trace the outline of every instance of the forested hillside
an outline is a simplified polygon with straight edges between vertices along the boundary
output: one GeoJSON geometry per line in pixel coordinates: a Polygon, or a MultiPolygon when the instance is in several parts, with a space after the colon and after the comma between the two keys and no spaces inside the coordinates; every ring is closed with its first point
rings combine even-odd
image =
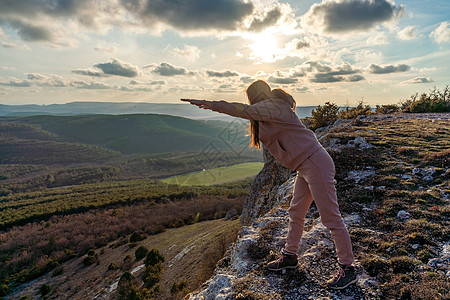
{"type": "MultiPolygon", "coordinates": [[[[14,139],[18,140],[29,139],[44,141],[79,143],[98,146],[126,154],[200,151],[210,143],[214,143],[215,148],[226,149],[227,147],[223,137],[223,131],[230,126],[229,122],[218,121],[210,122],[193,120],[174,116],[150,114],[142,115],[95,115],[73,116],[34,116],[23,118],[8,119],[0,123],[2,136],[10,137],[10,143],[14,146],[14,139]]],[[[232,129],[236,131],[237,138],[242,138],[245,134],[245,127],[234,121],[232,129]]]]}

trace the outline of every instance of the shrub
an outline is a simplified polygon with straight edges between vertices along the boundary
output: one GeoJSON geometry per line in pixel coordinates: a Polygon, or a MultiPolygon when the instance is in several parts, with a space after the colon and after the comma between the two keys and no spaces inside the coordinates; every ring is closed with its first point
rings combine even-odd
{"type": "Polygon", "coordinates": [[[43,284],[40,289],[40,292],[42,296],[44,296],[48,294],[49,292],[50,294],[51,288],[48,284],[43,284]]]}
{"type": "Polygon", "coordinates": [[[170,294],[175,294],[182,291],[186,288],[188,283],[187,282],[186,280],[181,280],[179,283],[175,282],[172,284],[170,292],[172,293],[170,294]]]}
{"type": "Polygon", "coordinates": [[[148,252],[148,249],[146,247],[142,246],[140,246],[135,252],[135,256],[137,260],[141,259],[147,256],[148,252]]]}
{"type": "Polygon", "coordinates": [[[147,288],[151,288],[155,286],[159,281],[161,276],[160,275],[162,268],[161,263],[159,263],[155,265],[151,265],[147,266],[142,276],[144,283],[147,288]]]}
{"type": "Polygon", "coordinates": [[[438,112],[450,112],[450,88],[448,85],[441,91],[437,90],[436,87],[429,93],[423,93],[419,95],[417,92],[409,97],[411,98],[400,102],[400,105],[403,112],[415,113],[438,112]]]}
{"type": "Polygon", "coordinates": [[[385,105],[376,105],[375,113],[380,114],[391,114],[399,111],[400,109],[401,108],[397,105],[393,104],[389,104],[385,105]]]}
{"type": "Polygon", "coordinates": [[[394,257],[389,260],[389,261],[394,273],[406,273],[412,271],[414,268],[414,261],[412,258],[405,256],[400,256],[398,257],[394,257]]]}
{"type": "Polygon", "coordinates": [[[8,285],[3,283],[3,284],[0,285],[0,297],[6,296],[9,293],[10,289],[8,285]]]}
{"type": "Polygon", "coordinates": [[[135,278],[131,273],[127,271],[121,276],[119,280],[117,289],[117,293],[121,296],[120,299],[127,299],[127,294],[128,296],[129,292],[135,288],[136,279],[135,278]]]}
{"type": "Polygon", "coordinates": [[[363,261],[362,262],[363,266],[370,276],[375,276],[381,273],[383,273],[389,269],[389,263],[384,260],[380,258],[376,257],[374,258],[370,258],[363,261]]]}
{"type": "Polygon", "coordinates": [[[119,266],[115,263],[110,263],[109,267],[108,265],[108,270],[115,270],[119,268],[119,266]]]}
{"type": "Polygon", "coordinates": [[[160,262],[164,262],[165,260],[164,256],[156,249],[153,249],[149,251],[146,258],[145,263],[146,266],[153,266],[159,263],[160,262]]]}
{"type": "Polygon", "coordinates": [[[314,130],[321,127],[329,125],[335,121],[337,120],[338,116],[339,107],[335,104],[333,103],[327,102],[322,106],[317,106],[311,113],[313,121],[313,123],[311,129],[314,130]]]}
{"type": "Polygon", "coordinates": [[[364,105],[363,100],[359,101],[356,107],[350,108],[348,106],[343,110],[338,113],[338,117],[342,118],[343,119],[356,119],[359,115],[363,115],[367,116],[371,114],[372,114],[371,107],[368,105],[364,105]]]}
{"type": "Polygon", "coordinates": [[[93,264],[97,262],[98,262],[98,254],[92,249],[88,251],[87,255],[88,255],[87,257],[83,259],[82,263],[86,266],[92,265],[93,264]]]}
{"type": "Polygon", "coordinates": [[[97,262],[97,259],[95,257],[91,256],[87,256],[87,257],[83,259],[82,263],[84,264],[82,265],[88,266],[93,264],[97,262]]]}
{"type": "Polygon", "coordinates": [[[139,232],[134,232],[130,237],[130,243],[134,243],[144,240],[146,238],[143,234],[142,236],[139,232]]]}

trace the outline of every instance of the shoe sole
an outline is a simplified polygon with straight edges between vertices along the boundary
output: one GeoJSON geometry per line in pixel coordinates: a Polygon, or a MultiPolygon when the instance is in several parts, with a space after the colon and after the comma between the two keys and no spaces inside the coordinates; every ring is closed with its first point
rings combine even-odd
{"type": "Polygon", "coordinates": [[[344,286],[340,287],[336,287],[328,286],[328,288],[335,290],[341,290],[346,288],[350,285],[356,283],[358,279],[357,278],[355,279],[352,281],[351,281],[344,286]]]}
{"type": "Polygon", "coordinates": [[[296,266],[288,266],[280,268],[267,268],[268,270],[273,271],[280,271],[286,269],[294,269],[298,267],[298,265],[294,265],[296,266]]]}

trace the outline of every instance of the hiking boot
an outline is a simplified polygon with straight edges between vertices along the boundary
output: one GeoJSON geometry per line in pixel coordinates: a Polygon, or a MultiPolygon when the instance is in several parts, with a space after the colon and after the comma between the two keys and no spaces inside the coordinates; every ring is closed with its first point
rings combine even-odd
{"type": "Polygon", "coordinates": [[[285,269],[292,269],[297,268],[298,264],[298,255],[296,254],[292,254],[282,253],[278,259],[269,263],[267,266],[267,269],[273,271],[277,271],[285,269]]]}
{"type": "Polygon", "coordinates": [[[340,265],[339,272],[330,280],[327,283],[328,288],[334,289],[337,290],[344,289],[357,281],[355,267],[351,265],[346,265],[338,264],[340,265]]]}

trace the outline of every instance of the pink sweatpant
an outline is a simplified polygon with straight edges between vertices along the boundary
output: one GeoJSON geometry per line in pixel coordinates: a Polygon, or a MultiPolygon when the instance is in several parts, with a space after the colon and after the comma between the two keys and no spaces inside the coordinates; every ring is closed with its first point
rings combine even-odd
{"type": "Polygon", "coordinates": [[[285,250],[291,253],[297,253],[304,228],[304,221],[308,210],[313,200],[314,200],[320,214],[321,220],[324,226],[329,229],[334,240],[339,263],[347,265],[353,264],[354,259],[350,237],[348,231],[341,216],[338,205],[335,186],[336,182],[334,178],[335,174],[335,169],[334,162],[325,149],[322,148],[314,153],[300,165],[297,171],[297,178],[295,184],[293,198],[290,205],[289,212],[290,218],[289,229],[286,243],[285,250]]]}

